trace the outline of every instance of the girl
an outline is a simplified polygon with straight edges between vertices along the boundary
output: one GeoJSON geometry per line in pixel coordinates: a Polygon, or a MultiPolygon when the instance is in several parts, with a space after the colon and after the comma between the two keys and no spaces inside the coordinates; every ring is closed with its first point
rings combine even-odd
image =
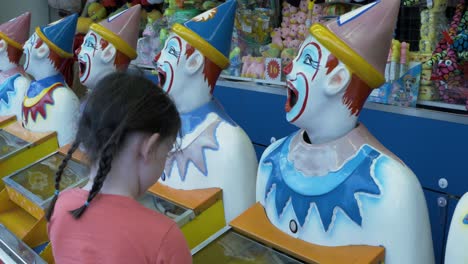
{"type": "Polygon", "coordinates": [[[162,173],[168,152],[172,147],[181,125],[179,115],[174,104],[164,92],[147,79],[125,73],[114,73],[104,78],[89,97],[80,120],[76,139],[56,175],[56,193],[46,217],[49,222],[48,230],[56,263],[191,263],[191,256],[186,242],[181,232],[173,221],[160,214],[145,208],[134,200],[157,181],[162,173]],[[63,170],[71,156],[81,143],[83,145],[91,166],[89,183],[81,189],[71,189],[59,194],[59,186],[63,170]]]}

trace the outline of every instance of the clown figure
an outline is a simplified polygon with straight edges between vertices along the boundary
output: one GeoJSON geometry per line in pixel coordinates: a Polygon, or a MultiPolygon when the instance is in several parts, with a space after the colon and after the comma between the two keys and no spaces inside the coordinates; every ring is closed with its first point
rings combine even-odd
{"type": "Polygon", "coordinates": [[[22,112],[22,103],[24,95],[29,85],[30,81],[25,75],[23,68],[19,64],[19,62],[23,53],[23,45],[28,37],[30,25],[31,15],[28,11],[20,16],[0,25],[0,116],[16,115],[17,120],[21,120],[22,112]]]}
{"type": "Polygon", "coordinates": [[[428,212],[423,191],[417,178],[408,167],[374,138],[364,126],[357,122],[358,116],[371,90],[378,87],[385,82],[383,74],[399,9],[399,0],[380,0],[362,7],[324,24],[315,24],[310,27],[310,33],[301,46],[297,56],[285,69],[288,92],[286,107],[286,117],[289,122],[299,127],[299,131],[270,145],[263,154],[259,165],[257,187],[257,199],[263,206],[270,222],[279,229],[293,237],[315,244],[327,246],[362,245],[383,246],[385,250],[385,264],[434,264],[434,258],[428,212]]]}
{"type": "Polygon", "coordinates": [[[77,51],[80,68],[80,82],[90,90],[94,89],[96,84],[100,79],[113,72],[118,71],[125,71],[130,63],[137,56],[136,49],[139,29],[141,5],[136,5],[131,8],[127,9],[104,20],[97,24],[92,24],[89,31],[84,38],[84,42],[77,51]]]}
{"type": "Polygon", "coordinates": [[[172,97],[181,115],[182,125],[179,149],[172,151],[166,163],[165,172],[160,182],[172,188],[188,190],[216,187],[222,188],[225,217],[228,222],[245,210],[255,202],[255,187],[257,162],[253,146],[244,131],[226,114],[221,106],[213,97],[212,93],[220,73],[229,65],[228,57],[236,7],[236,0],[230,0],[184,23],[184,25],[176,24],[172,27],[174,33],[170,35],[163,49],[156,59],[161,87],[172,97]]]}
{"type": "Polygon", "coordinates": [[[448,236],[447,240],[445,258],[445,264],[468,263],[468,251],[466,250],[466,246],[468,243],[468,193],[465,193],[459,201],[453,215],[448,236]]]}
{"type": "Polygon", "coordinates": [[[73,140],[77,126],[79,106],[79,101],[77,97],[67,85],[62,74],[60,72],[65,61],[73,57],[72,50],[78,15],[74,14],[47,26],[36,28],[35,32],[27,41],[24,46],[25,58],[24,70],[35,79],[30,85],[24,97],[22,108],[23,115],[22,121],[25,128],[35,132],[56,131],[57,133],[59,145],[62,146],[69,143],[73,140]]]}

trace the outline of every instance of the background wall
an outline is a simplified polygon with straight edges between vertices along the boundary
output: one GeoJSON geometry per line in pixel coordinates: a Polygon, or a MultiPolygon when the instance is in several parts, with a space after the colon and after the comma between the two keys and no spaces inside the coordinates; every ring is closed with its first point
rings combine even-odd
{"type": "Polygon", "coordinates": [[[31,33],[37,26],[47,24],[49,21],[49,15],[48,0],[1,0],[0,15],[0,23],[7,21],[29,10],[32,14],[31,33]]]}

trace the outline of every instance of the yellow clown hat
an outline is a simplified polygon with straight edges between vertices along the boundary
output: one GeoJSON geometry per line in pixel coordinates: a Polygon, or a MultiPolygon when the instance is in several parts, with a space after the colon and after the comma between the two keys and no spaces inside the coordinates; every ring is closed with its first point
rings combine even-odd
{"type": "Polygon", "coordinates": [[[378,88],[385,82],[384,73],[387,59],[392,40],[400,5],[400,0],[379,0],[342,15],[335,20],[330,21],[324,24],[315,24],[310,27],[309,31],[317,40],[349,68],[354,73],[362,80],[368,84],[370,88],[378,88]]]}

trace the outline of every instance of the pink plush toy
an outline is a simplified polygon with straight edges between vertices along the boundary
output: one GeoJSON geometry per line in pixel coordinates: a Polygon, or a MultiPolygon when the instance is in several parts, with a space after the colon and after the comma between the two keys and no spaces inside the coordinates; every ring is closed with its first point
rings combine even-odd
{"type": "Polygon", "coordinates": [[[264,74],[265,68],[264,64],[265,58],[261,57],[256,57],[252,58],[252,63],[249,68],[247,75],[251,78],[264,79],[264,74]]]}
{"type": "Polygon", "coordinates": [[[252,58],[249,54],[248,56],[247,56],[242,57],[243,66],[242,64],[241,78],[242,77],[247,77],[248,70],[250,67],[252,63],[252,58]]]}
{"type": "Polygon", "coordinates": [[[285,39],[289,36],[290,29],[288,27],[285,27],[281,28],[281,36],[284,40],[285,39]]]}
{"type": "Polygon", "coordinates": [[[298,27],[298,34],[303,40],[305,36],[307,32],[306,33],[307,28],[306,28],[305,24],[300,24],[298,27]]]}
{"type": "Polygon", "coordinates": [[[296,24],[292,24],[294,25],[290,25],[290,29],[289,36],[293,38],[293,39],[297,37],[298,33],[298,25],[296,24]]]}
{"type": "Polygon", "coordinates": [[[295,16],[296,20],[299,25],[305,24],[305,22],[307,18],[307,17],[306,13],[305,13],[301,11],[299,11],[295,16]]]}
{"type": "Polygon", "coordinates": [[[289,26],[290,24],[290,18],[288,17],[283,17],[283,19],[281,23],[281,27],[282,27],[284,28],[289,26]]]}
{"type": "Polygon", "coordinates": [[[281,35],[281,28],[275,28],[273,32],[271,33],[272,43],[275,44],[281,49],[283,48],[283,45],[281,35]]]}
{"type": "Polygon", "coordinates": [[[315,16],[320,15],[318,16],[322,15],[323,11],[323,9],[322,5],[318,4],[315,4],[313,8],[313,15],[315,16]]]}
{"type": "Polygon", "coordinates": [[[282,10],[283,20],[285,17],[289,17],[291,13],[290,10],[289,6],[283,6],[282,10]]]}
{"type": "Polygon", "coordinates": [[[300,3],[300,10],[305,13],[307,13],[308,9],[308,1],[306,0],[302,0],[300,3]]]}
{"type": "Polygon", "coordinates": [[[290,24],[297,24],[297,14],[295,13],[290,15],[290,21],[289,19],[290,24]]]}
{"type": "Polygon", "coordinates": [[[291,48],[292,46],[292,38],[288,36],[283,42],[285,48],[291,48]]]}
{"type": "Polygon", "coordinates": [[[291,5],[289,9],[291,14],[294,14],[298,12],[298,9],[296,7],[292,6],[291,5]]]}
{"type": "Polygon", "coordinates": [[[301,43],[301,41],[297,39],[295,39],[291,41],[290,46],[290,47],[296,49],[296,51],[299,47],[301,43]]]}

